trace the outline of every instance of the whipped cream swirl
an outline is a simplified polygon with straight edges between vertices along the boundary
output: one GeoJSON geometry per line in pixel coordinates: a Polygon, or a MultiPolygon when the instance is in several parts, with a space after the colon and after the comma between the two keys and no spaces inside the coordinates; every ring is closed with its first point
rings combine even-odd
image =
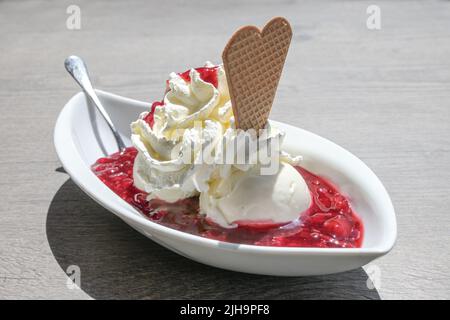
{"type": "MultiPolygon", "coordinates": [[[[237,211],[229,214],[219,208],[213,208],[218,198],[223,198],[232,193],[238,177],[253,175],[261,165],[258,157],[254,163],[238,164],[223,164],[223,153],[226,147],[235,144],[239,136],[234,128],[234,121],[225,72],[223,66],[215,66],[207,62],[205,68],[215,68],[217,73],[217,86],[203,80],[200,73],[194,69],[190,69],[188,78],[172,72],[168,81],[168,87],[161,106],[155,108],[153,116],[153,127],[146,120],[148,112],[142,113],[136,121],[131,124],[132,142],[138,151],[134,166],[133,178],[136,187],[148,193],[148,200],[156,198],[171,202],[193,196],[201,195],[200,200],[201,211],[215,222],[225,227],[233,226],[234,221],[241,220],[237,211]],[[205,154],[211,155],[209,161],[204,160],[205,154]],[[193,145],[200,145],[200,148],[192,148],[193,145]]],[[[249,138],[267,142],[276,139],[277,145],[281,146],[284,134],[278,130],[268,126],[267,134],[249,138]]],[[[295,165],[300,161],[300,157],[294,158],[279,150],[279,158],[281,162],[295,165]]],[[[289,215],[273,216],[264,214],[262,219],[274,221],[285,220],[293,217],[289,215]]],[[[306,187],[302,178],[300,182],[295,184],[302,190],[306,187]]],[[[299,190],[290,185],[291,195],[298,194],[299,190]]],[[[310,202],[303,205],[295,205],[293,210],[300,210],[310,202]]],[[[250,219],[258,219],[258,215],[253,211],[250,219]]],[[[301,212],[295,211],[296,217],[301,212]]]]}

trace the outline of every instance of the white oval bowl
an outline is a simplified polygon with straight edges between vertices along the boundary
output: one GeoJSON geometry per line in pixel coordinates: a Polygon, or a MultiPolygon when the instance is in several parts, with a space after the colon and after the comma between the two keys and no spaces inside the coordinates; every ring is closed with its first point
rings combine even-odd
{"type": "MultiPolygon", "coordinates": [[[[361,267],[372,260],[389,252],[395,243],[397,231],[395,213],[389,195],[378,178],[363,162],[346,150],[330,141],[305,130],[282,123],[271,121],[274,125],[286,132],[286,136],[283,149],[293,154],[301,154],[304,158],[303,167],[330,180],[337,185],[342,192],[349,197],[353,208],[362,219],[364,226],[364,240],[361,248],[306,248],[268,247],[228,243],[209,239],[174,230],[151,221],[119,197],[105,185],[92,173],[90,166],[99,158],[117,151],[116,143],[106,123],[97,111],[87,100],[84,94],[80,92],[71,98],[58,117],[54,133],[54,142],[58,156],[63,166],[74,182],[93,199],[138,231],[163,246],[183,256],[202,263],[225,269],[249,273],[282,276],[304,276],[337,273],[361,267]]],[[[149,104],[100,91],[96,91],[124,139],[125,143],[130,144],[130,123],[136,119],[140,113],[151,108],[149,104]]]]}

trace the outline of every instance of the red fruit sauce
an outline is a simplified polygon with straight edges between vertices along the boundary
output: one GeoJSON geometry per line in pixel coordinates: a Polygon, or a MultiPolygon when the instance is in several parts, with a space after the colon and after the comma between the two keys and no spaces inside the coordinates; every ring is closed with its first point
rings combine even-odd
{"type": "Polygon", "coordinates": [[[172,204],[159,200],[146,201],[146,193],[136,188],[133,184],[133,165],[137,150],[131,146],[124,151],[98,160],[92,167],[93,172],[110,188],[119,196],[139,210],[151,220],[165,226],[199,236],[229,242],[265,246],[292,247],[352,248],[360,247],[363,239],[363,227],[362,223],[350,206],[347,199],[329,182],[300,167],[295,167],[305,180],[309,188],[313,199],[311,207],[306,211],[299,214],[299,220],[283,225],[265,224],[239,224],[237,228],[229,229],[220,227],[199,214],[199,203],[198,196],[182,200],[172,204]]]}
{"type": "Polygon", "coordinates": [[[152,104],[150,112],[142,119],[149,124],[151,128],[153,128],[154,120],[154,114],[156,107],[165,105],[163,101],[160,102],[158,101],[152,104]]]}
{"type": "MultiPolygon", "coordinates": [[[[218,67],[216,66],[212,66],[214,67],[205,67],[195,68],[195,70],[199,73],[200,77],[202,80],[211,84],[215,87],[217,88],[218,86],[218,76],[217,71],[218,67]]],[[[184,79],[186,82],[190,82],[190,70],[188,70],[182,73],[179,73],[180,77],[184,79]]]]}

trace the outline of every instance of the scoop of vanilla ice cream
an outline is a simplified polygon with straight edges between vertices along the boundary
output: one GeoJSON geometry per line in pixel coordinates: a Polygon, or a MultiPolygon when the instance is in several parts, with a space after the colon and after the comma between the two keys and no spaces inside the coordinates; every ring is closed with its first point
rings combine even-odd
{"type": "MultiPolygon", "coordinates": [[[[132,135],[131,139],[138,152],[134,165],[133,177],[135,186],[148,193],[148,199],[157,198],[171,203],[188,197],[200,195],[200,211],[217,223],[225,227],[231,227],[233,222],[245,220],[283,222],[295,219],[309,206],[310,194],[302,177],[291,165],[297,165],[302,157],[293,157],[280,150],[280,165],[275,175],[259,175],[261,163],[243,164],[222,164],[220,150],[224,150],[239,140],[234,125],[234,120],[224,67],[207,63],[205,67],[217,67],[217,87],[203,80],[194,68],[189,71],[189,82],[176,73],[172,73],[168,82],[168,90],[163,98],[164,105],[155,108],[154,123],[152,127],[144,120],[148,112],[142,113],[136,121],[131,124],[132,135]],[[212,162],[206,163],[200,157],[213,147],[217,147],[211,155],[212,162]],[[200,149],[190,148],[194,144],[202,145],[200,149]]],[[[284,137],[284,133],[268,125],[268,134],[252,138],[264,143],[273,140],[280,146],[284,137]]]]}
{"type": "Polygon", "coordinates": [[[311,202],[311,198],[309,190],[304,180],[297,170],[291,165],[287,163],[281,163],[278,172],[273,175],[261,175],[253,170],[245,172],[241,171],[234,171],[231,175],[228,180],[222,180],[218,183],[212,185],[211,189],[207,192],[200,193],[200,206],[201,212],[205,212],[212,220],[221,225],[231,225],[236,222],[241,221],[258,221],[280,223],[292,221],[298,218],[302,212],[309,208],[311,202]]]}

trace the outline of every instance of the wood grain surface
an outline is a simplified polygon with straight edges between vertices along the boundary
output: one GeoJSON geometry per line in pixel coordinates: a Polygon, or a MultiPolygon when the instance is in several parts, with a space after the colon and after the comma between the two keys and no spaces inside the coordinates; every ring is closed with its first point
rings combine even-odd
{"type": "Polygon", "coordinates": [[[206,1],[0,1],[0,258],[0,298],[7,299],[207,298],[346,299],[395,299],[450,298],[449,254],[450,146],[450,1],[206,1]],[[79,90],[63,68],[64,57],[77,53],[87,61],[96,87],[122,95],[149,101],[161,99],[168,73],[203,64],[207,59],[218,63],[229,36],[239,27],[246,24],[262,25],[274,15],[286,16],[292,24],[294,35],[270,118],[310,130],[343,146],[365,161],[383,181],[392,198],[398,217],[398,240],[393,252],[362,269],[331,276],[303,278],[264,277],[224,271],[190,261],[166,250],[140,235],[83,194],[61,169],[53,145],[53,128],[58,114],[65,102],[79,90]],[[368,30],[366,9],[371,3],[381,7],[381,30],[368,30]],[[81,7],[81,30],[66,29],[67,7],[72,4],[81,7]],[[72,264],[81,268],[81,290],[67,288],[65,271],[72,264]],[[367,273],[376,276],[375,289],[369,288],[367,273]]]}

